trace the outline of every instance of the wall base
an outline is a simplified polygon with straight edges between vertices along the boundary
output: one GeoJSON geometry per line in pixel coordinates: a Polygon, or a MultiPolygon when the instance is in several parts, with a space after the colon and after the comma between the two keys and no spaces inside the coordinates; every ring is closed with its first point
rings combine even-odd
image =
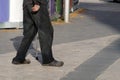
{"type": "Polygon", "coordinates": [[[23,28],[23,23],[21,22],[6,22],[4,23],[0,23],[0,28],[23,28]]]}

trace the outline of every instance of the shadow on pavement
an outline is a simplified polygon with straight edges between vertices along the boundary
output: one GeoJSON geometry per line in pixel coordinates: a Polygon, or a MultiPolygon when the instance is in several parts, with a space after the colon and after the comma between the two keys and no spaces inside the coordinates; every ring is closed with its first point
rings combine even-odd
{"type": "Polygon", "coordinates": [[[64,77],[59,80],[96,80],[97,77],[111,65],[117,60],[120,58],[120,39],[116,40],[116,41],[112,43],[108,46],[102,50],[92,57],[83,63],[78,66],[73,72],[71,72],[64,77]]]}
{"type": "MultiPolygon", "coordinates": [[[[41,63],[42,61],[42,57],[40,51],[38,51],[38,50],[34,48],[33,43],[32,43],[29,48],[28,50],[28,54],[29,53],[36,59],[37,56],[37,60],[41,63]]],[[[17,51],[21,43],[23,36],[18,36],[12,39],[10,39],[13,43],[13,45],[16,50],[17,51]]]]}
{"type": "Polygon", "coordinates": [[[120,1],[118,0],[99,0],[102,1],[114,3],[120,3],[120,1]]]}
{"type": "Polygon", "coordinates": [[[103,24],[107,25],[107,27],[117,31],[119,34],[120,32],[120,14],[119,16],[120,12],[120,5],[116,3],[85,3],[81,2],[80,5],[80,7],[87,9],[85,13],[83,13],[83,14],[88,16],[92,18],[90,19],[95,19],[93,20],[103,24]]]}
{"type": "MultiPolygon", "coordinates": [[[[18,36],[12,39],[10,39],[13,43],[13,45],[16,50],[17,51],[21,43],[23,36],[18,36]]],[[[36,49],[32,46],[34,45],[32,43],[29,49],[34,49],[34,50],[36,49]]]]}

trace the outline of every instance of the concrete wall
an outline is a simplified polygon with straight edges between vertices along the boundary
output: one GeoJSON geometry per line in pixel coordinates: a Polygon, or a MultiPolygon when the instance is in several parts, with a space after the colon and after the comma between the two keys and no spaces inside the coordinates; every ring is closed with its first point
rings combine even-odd
{"type": "Polygon", "coordinates": [[[23,14],[22,7],[23,0],[10,0],[10,15],[9,22],[20,22],[24,19],[23,18],[22,16],[23,16],[22,12],[23,14]]]}
{"type": "Polygon", "coordinates": [[[22,6],[23,0],[10,0],[9,5],[9,21],[8,22],[0,23],[0,28],[18,28],[23,26],[21,25],[23,20],[23,13],[22,6]]]}

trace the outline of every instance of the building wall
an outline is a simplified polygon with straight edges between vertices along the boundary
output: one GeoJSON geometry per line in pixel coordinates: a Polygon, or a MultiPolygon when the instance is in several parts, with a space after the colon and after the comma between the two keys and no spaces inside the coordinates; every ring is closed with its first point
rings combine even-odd
{"type": "Polygon", "coordinates": [[[9,20],[9,0],[0,0],[0,23],[5,22],[9,20]]]}
{"type": "MultiPolygon", "coordinates": [[[[1,10],[2,9],[6,8],[7,5],[9,9],[8,10],[10,11],[6,11],[9,18],[7,19],[9,20],[1,20],[0,24],[0,28],[17,28],[22,27],[23,15],[22,6],[23,0],[9,0],[6,2],[10,2],[6,5],[6,4],[3,5],[5,6],[0,6],[0,9],[1,13],[0,16],[4,17],[5,19],[6,17],[7,16],[3,16],[4,12],[5,11],[1,10]]],[[[5,1],[6,0],[0,0],[1,4],[5,3],[5,1]]]]}
{"type": "MultiPolygon", "coordinates": [[[[4,22],[0,23],[0,28],[19,28],[19,27],[22,27],[22,21],[23,21],[23,9],[22,9],[22,3],[23,3],[23,0],[8,0],[9,1],[9,11],[8,12],[9,12],[8,15],[9,16],[9,20],[4,21],[4,22]]],[[[73,0],[73,3],[74,5],[76,4],[76,2],[78,2],[79,0],[73,0]]],[[[5,5],[3,6],[3,8],[2,8],[2,6],[0,6],[0,10],[3,9],[5,5]]],[[[75,6],[73,7],[73,10],[77,8],[77,6],[75,6]]],[[[0,0],[0,2],[5,1],[5,0],[0,0]]],[[[7,1],[7,0],[6,0],[7,1]]]]}
{"type": "Polygon", "coordinates": [[[10,15],[9,13],[10,17],[9,18],[9,22],[22,22],[23,18],[22,16],[23,16],[22,12],[23,14],[22,7],[23,0],[10,0],[10,15]]]}

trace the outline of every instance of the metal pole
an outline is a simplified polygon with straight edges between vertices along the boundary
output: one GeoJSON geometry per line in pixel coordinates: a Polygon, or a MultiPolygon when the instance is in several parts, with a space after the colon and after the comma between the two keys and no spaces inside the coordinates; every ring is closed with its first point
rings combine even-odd
{"type": "Polygon", "coordinates": [[[66,23],[70,22],[69,21],[69,12],[70,4],[70,0],[65,0],[65,14],[64,12],[65,17],[66,18],[64,18],[66,23]]]}

